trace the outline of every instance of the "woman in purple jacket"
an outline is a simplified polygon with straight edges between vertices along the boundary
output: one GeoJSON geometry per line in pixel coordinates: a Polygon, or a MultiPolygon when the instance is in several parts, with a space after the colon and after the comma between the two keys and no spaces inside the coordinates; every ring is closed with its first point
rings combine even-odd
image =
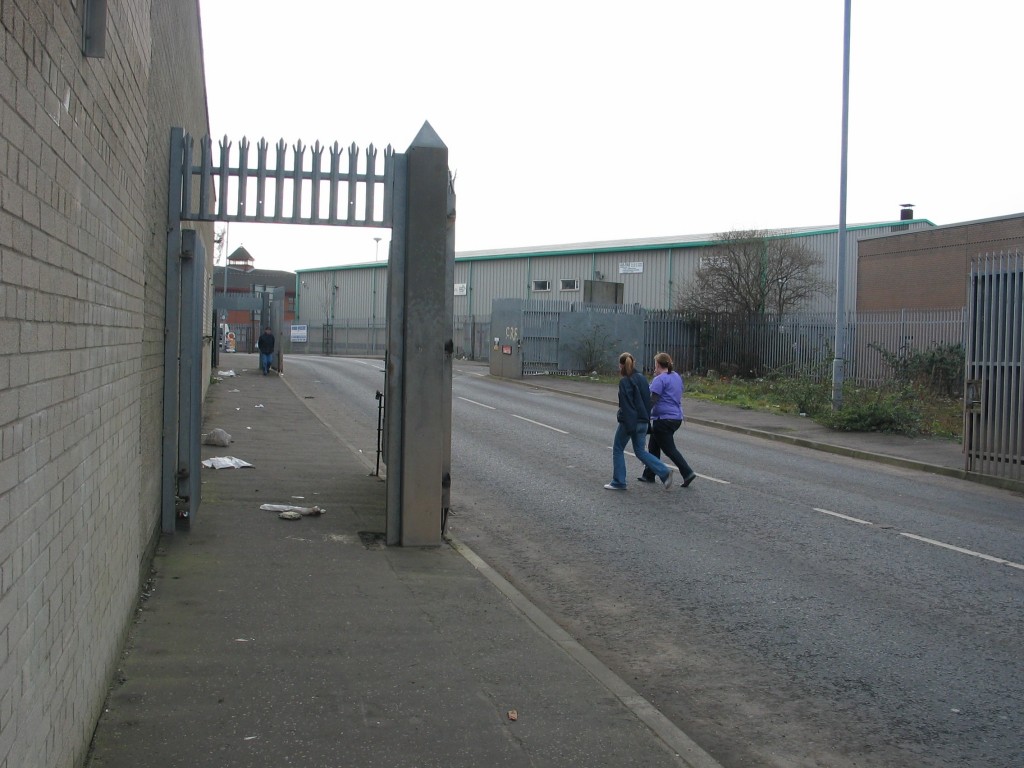
{"type": "MultiPolygon", "coordinates": [[[[672,358],[666,353],[660,352],[654,357],[655,369],[655,377],[650,385],[651,397],[653,406],[651,411],[652,423],[648,448],[651,455],[660,459],[662,452],[675,463],[683,478],[682,486],[687,487],[696,478],[696,474],[676,447],[673,435],[681,426],[683,415],[681,402],[684,390],[684,383],[682,377],[674,371],[672,358]]],[[[655,474],[645,467],[644,474],[637,480],[650,483],[655,482],[655,474]]]]}

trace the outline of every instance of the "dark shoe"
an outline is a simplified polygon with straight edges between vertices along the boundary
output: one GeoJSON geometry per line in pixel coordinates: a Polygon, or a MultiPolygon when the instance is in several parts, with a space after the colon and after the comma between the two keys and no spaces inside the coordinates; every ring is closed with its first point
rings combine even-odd
{"type": "Polygon", "coordinates": [[[681,487],[688,487],[693,481],[697,477],[696,473],[691,472],[690,474],[686,476],[681,484],[681,487]]]}
{"type": "Polygon", "coordinates": [[[637,481],[645,483],[654,483],[656,478],[651,477],[647,477],[645,474],[641,476],[637,477],[637,481]]]}

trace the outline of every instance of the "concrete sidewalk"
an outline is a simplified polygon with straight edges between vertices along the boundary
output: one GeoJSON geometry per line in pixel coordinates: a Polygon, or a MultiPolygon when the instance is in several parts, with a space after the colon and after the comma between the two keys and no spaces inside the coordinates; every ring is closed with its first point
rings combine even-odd
{"type": "Polygon", "coordinates": [[[314,416],[280,376],[261,376],[255,356],[237,355],[230,361],[238,375],[212,386],[205,408],[204,429],[224,428],[235,440],[227,449],[204,446],[203,457],[231,455],[252,463],[254,468],[203,470],[203,501],[190,529],[162,538],[118,677],[96,730],[90,768],[369,767],[590,766],[695,766],[713,768],[717,763],[470,552],[456,544],[430,549],[384,548],[385,485],[314,416]],[[259,506],[266,503],[324,507],[326,514],[287,521],[259,506]]]}
{"type": "MultiPolygon", "coordinates": [[[[232,455],[254,464],[248,469],[203,470],[203,502],[190,530],[163,537],[116,684],[96,732],[90,768],[226,768],[234,766],[379,767],[578,766],[688,766],[714,768],[717,763],[458,541],[433,549],[384,548],[385,485],[313,415],[283,377],[260,375],[255,355],[236,355],[230,361],[238,375],[212,386],[205,408],[204,429],[223,428],[235,439],[229,448],[204,447],[203,457],[232,455]],[[266,503],[324,507],[326,514],[287,521],[259,506],[266,503]]],[[[961,448],[955,442],[832,432],[805,419],[686,400],[688,421],[952,476],[963,476],[961,448]]],[[[614,403],[616,386],[560,377],[538,377],[520,383],[614,403]]],[[[480,371],[483,365],[458,361],[455,368],[480,371]]]]}

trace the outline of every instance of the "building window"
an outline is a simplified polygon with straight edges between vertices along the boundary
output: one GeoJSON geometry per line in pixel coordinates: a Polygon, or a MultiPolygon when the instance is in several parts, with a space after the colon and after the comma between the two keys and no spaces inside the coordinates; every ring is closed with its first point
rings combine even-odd
{"type": "Polygon", "coordinates": [[[532,290],[535,292],[543,292],[551,290],[550,286],[550,282],[546,280],[534,280],[532,290]]]}
{"type": "Polygon", "coordinates": [[[92,58],[103,58],[105,54],[106,24],[107,14],[107,0],[78,0],[82,33],[81,44],[83,55],[92,58]]]}
{"type": "Polygon", "coordinates": [[[577,279],[561,279],[560,284],[560,290],[565,291],[574,291],[579,290],[579,284],[577,279]]]}

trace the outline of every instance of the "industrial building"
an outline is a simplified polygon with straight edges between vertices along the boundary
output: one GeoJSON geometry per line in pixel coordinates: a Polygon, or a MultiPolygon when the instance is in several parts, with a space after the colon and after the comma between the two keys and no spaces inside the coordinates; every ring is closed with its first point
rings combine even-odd
{"type": "MultiPolygon", "coordinates": [[[[674,309],[682,289],[691,281],[702,260],[716,244],[716,235],[705,234],[506,249],[457,252],[453,288],[455,318],[489,318],[494,299],[544,299],[575,302],[592,301],[585,291],[588,283],[621,284],[617,303],[639,305],[648,310],[674,309]]],[[[382,329],[386,313],[387,263],[372,263],[296,271],[297,321],[312,329],[325,326],[348,329],[382,329]]],[[[935,228],[929,220],[904,218],[896,221],[847,226],[846,305],[851,310],[857,306],[857,244],[864,238],[935,228]]],[[[804,227],[776,231],[773,237],[796,238],[821,256],[821,278],[834,285],[838,266],[839,238],[838,227],[804,227]]],[[[834,311],[836,292],[824,292],[799,310],[809,312],[834,311]]],[[[313,347],[294,351],[322,351],[313,347]]]]}

